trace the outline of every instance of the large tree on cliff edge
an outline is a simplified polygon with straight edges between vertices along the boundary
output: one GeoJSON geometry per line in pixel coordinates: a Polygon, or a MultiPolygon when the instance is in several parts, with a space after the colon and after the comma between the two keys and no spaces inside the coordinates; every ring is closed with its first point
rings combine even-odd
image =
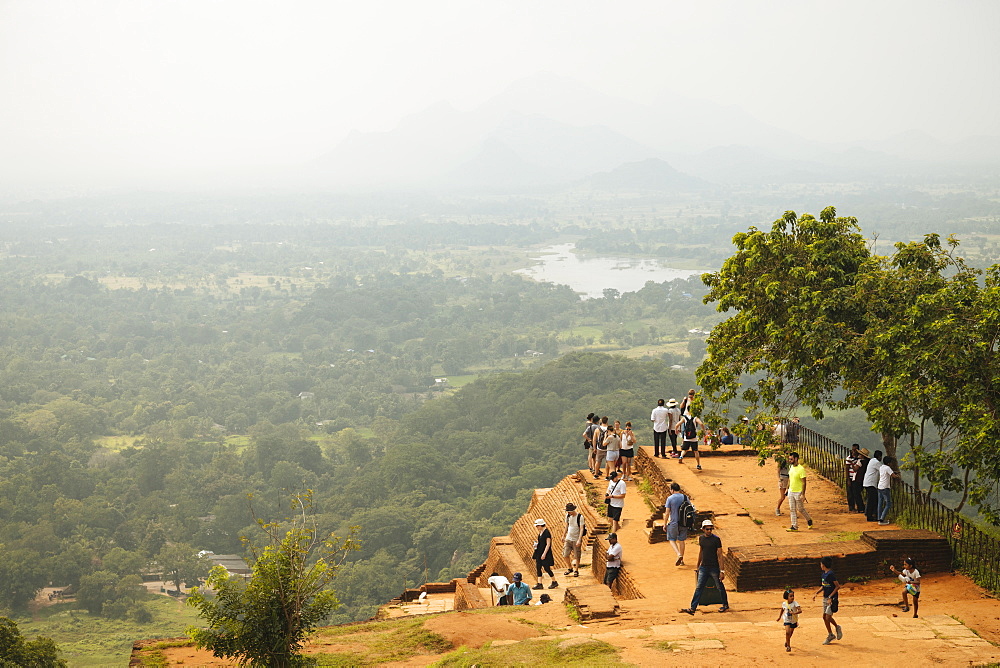
{"type": "Polygon", "coordinates": [[[955,253],[958,242],[951,238],[943,249],[938,235],[927,235],[923,241],[897,245],[892,258],[873,256],[855,218],[838,217],[832,206],[816,217],[786,212],[767,232],[753,228],[734,237],[736,252],[719,271],[702,276],[710,290],[705,302],[718,302],[718,310],[736,313],[715,327],[708,341],[708,356],[697,372],[700,385],[714,401],[727,405],[737,398],[750,414],[781,415],[797,405],[807,405],[818,419],[825,408],[861,407],[881,436],[886,453],[895,454],[897,439],[908,436],[916,486],[921,472],[933,485],[962,492],[989,520],[998,521],[995,509],[1000,461],[994,442],[1000,426],[997,409],[1000,374],[996,355],[1000,328],[1000,268],[993,266],[981,282],[982,272],[968,267],[955,253]]]}

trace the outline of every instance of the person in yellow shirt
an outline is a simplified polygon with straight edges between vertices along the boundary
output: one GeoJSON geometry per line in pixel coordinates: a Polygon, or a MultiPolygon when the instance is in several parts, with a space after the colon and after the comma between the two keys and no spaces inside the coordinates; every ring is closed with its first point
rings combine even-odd
{"type": "Polygon", "coordinates": [[[789,480],[788,497],[791,525],[789,531],[798,531],[798,514],[804,515],[807,522],[807,527],[811,528],[814,522],[805,507],[806,501],[807,473],[804,467],[800,464],[799,455],[796,451],[788,455],[789,469],[789,480]]]}

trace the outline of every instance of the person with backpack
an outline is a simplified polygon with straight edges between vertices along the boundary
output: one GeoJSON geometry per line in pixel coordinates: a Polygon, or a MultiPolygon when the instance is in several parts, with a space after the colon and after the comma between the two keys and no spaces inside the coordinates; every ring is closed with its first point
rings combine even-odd
{"type": "Polygon", "coordinates": [[[697,565],[697,582],[690,606],[679,611],[694,616],[700,601],[703,591],[707,584],[709,579],[713,580],[723,602],[718,612],[725,612],[729,611],[728,595],[723,583],[725,573],[721,566],[724,554],[721,539],[714,532],[714,525],[712,520],[707,519],[702,522],[703,535],[699,540],[700,549],[697,565]]]}
{"type": "Polygon", "coordinates": [[[677,461],[683,462],[685,455],[689,450],[694,452],[696,462],[696,469],[701,470],[699,447],[699,431],[705,430],[705,425],[699,418],[688,414],[683,413],[675,428],[679,429],[682,437],[681,455],[677,461]]]}
{"type": "Polygon", "coordinates": [[[672,492],[667,498],[665,504],[665,529],[667,538],[677,555],[675,566],[683,566],[686,542],[688,537],[688,531],[693,527],[695,511],[688,497],[680,491],[680,485],[676,482],[672,482],[670,486],[672,492]]]}
{"type": "Polygon", "coordinates": [[[567,526],[563,549],[563,556],[567,561],[568,568],[563,574],[567,576],[579,577],[579,565],[581,557],[583,543],[588,532],[586,523],[581,513],[577,512],[576,505],[570,502],[565,505],[567,526]]]}

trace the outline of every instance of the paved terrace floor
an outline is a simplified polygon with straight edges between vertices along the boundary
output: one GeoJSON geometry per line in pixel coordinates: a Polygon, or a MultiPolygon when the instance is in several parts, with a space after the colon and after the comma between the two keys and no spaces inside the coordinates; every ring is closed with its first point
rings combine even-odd
{"type": "MultiPolygon", "coordinates": [[[[697,536],[688,540],[685,566],[675,566],[676,555],[669,542],[649,544],[644,526],[652,510],[643,499],[638,481],[629,483],[619,539],[623,546],[624,564],[644,595],[642,599],[620,601],[622,615],[616,619],[588,622],[583,634],[612,641],[616,634],[669,641],[680,652],[698,651],[699,659],[689,654],[683,659],[687,665],[744,665],[757,662],[755,651],[779,663],[808,659],[811,665],[854,660],[864,665],[924,665],[932,662],[953,665],[1000,661],[1000,650],[988,641],[1000,643],[1000,605],[962,575],[935,574],[924,577],[920,619],[914,620],[900,610],[898,581],[887,579],[868,584],[848,583],[851,573],[837,573],[844,586],[838,618],[846,634],[843,640],[823,647],[826,631],[821,619],[821,600],[812,601],[812,593],[819,588],[820,569],[817,563],[817,587],[796,592],[804,611],[792,643],[796,651],[786,657],[782,625],[775,622],[782,599],[780,591],[730,592],[730,612],[718,613],[719,605],[703,606],[693,618],[678,611],[689,604],[696,580],[697,536]]],[[[799,533],[790,533],[786,502],[779,517],[774,514],[778,491],[775,464],[759,467],[756,456],[730,456],[718,451],[702,458],[702,470],[696,470],[694,460],[652,459],[662,471],[688,491],[696,507],[714,510],[716,527],[725,547],[752,544],[789,545],[829,541],[831,554],[838,553],[838,543],[857,540],[862,531],[900,528],[867,522],[863,514],[849,513],[838,488],[810,470],[806,506],[814,520],[814,528],[806,530],[802,520],[799,533]]],[[[657,650],[646,656],[632,643],[623,658],[644,665],[664,655],[657,650]]],[[[592,581],[582,571],[579,585],[592,581]]]]}

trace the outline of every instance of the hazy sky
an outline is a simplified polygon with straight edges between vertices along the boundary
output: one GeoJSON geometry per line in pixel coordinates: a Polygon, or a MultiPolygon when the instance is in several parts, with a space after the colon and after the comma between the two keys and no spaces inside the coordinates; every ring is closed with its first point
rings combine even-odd
{"type": "Polygon", "coordinates": [[[328,151],[351,130],[387,130],[404,117],[442,99],[469,110],[518,80],[543,71],[572,78],[599,91],[642,102],[663,91],[740,107],[764,121],[815,140],[838,141],[884,137],[915,128],[949,141],[977,134],[1000,135],[1000,1],[807,1],[552,1],[494,2],[421,0],[381,1],[123,0],[0,0],[0,177],[6,180],[65,179],[85,174],[165,174],[179,168],[194,172],[278,163],[291,164],[328,151]]]}

